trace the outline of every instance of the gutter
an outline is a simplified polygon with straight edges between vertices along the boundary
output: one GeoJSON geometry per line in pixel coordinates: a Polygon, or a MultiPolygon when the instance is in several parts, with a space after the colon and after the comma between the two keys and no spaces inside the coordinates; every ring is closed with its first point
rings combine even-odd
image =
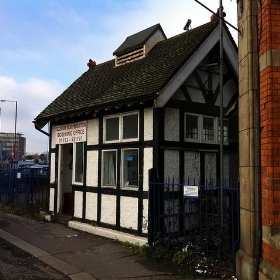
{"type": "Polygon", "coordinates": [[[50,136],[50,134],[43,130],[38,127],[36,123],[34,126],[35,126],[35,129],[48,136],[49,138],[50,136]]]}

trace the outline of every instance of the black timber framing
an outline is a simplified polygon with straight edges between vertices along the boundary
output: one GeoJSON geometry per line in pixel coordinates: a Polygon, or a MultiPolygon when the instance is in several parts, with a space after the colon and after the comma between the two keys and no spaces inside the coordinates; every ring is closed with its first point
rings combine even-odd
{"type": "MultiPolygon", "coordinates": [[[[83,175],[83,186],[86,186],[87,178],[87,142],[83,144],[83,148],[84,154],[83,153],[84,158],[84,162],[83,175]]],[[[83,188],[83,202],[82,217],[83,221],[85,219],[86,203],[86,193],[84,189],[86,188],[83,188]]]]}
{"type": "MultiPolygon", "coordinates": [[[[100,224],[101,218],[101,202],[102,204],[101,197],[101,190],[102,192],[101,185],[102,180],[101,177],[102,162],[101,164],[102,157],[102,151],[100,148],[98,151],[98,187],[97,206],[97,223],[100,224]]],[[[99,116],[99,146],[102,144],[103,140],[104,127],[103,126],[103,116],[99,116]]]]}
{"type": "Polygon", "coordinates": [[[164,173],[164,151],[160,148],[162,141],[163,143],[164,135],[164,109],[162,108],[156,108],[154,109],[153,120],[153,145],[154,149],[153,154],[153,168],[156,168],[158,172],[158,177],[162,179],[163,179],[164,173]]]}
{"type": "MultiPolygon", "coordinates": [[[[144,177],[143,171],[144,159],[143,161],[144,155],[144,151],[143,144],[142,144],[140,149],[139,147],[139,151],[139,175],[138,200],[138,223],[137,227],[138,231],[138,235],[142,233],[143,213],[143,175],[144,177]]],[[[140,143],[145,143],[144,142],[144,111],[142,107],[139,112],[139,139],[140,143]]]]}
{"type": "Polygon", "coordinates": [[[54,210],[55,216],[58,212],[57,206],[58,192],[58,183],[59,185],[58,178],[58,164],[59,145],[56,145],[55,152],[55,182],[57,182],[56,189],[54,197],[54,210]]]}
{"type": "Polygon", "coordinates": [[[134,197],[138,198],[138,216],[137,233],[140,234],[142,233],[143,200],[148,198],[148,193],[143,191],[143,167],[144,147],[152,145],[152,141],[144,142],[144,106],[139,108],[131,108],[124,111],[120,111],[114,110],[107,115],[125,113],[123,112],[138,111],[139,113],[139,141],[129,142],[108,143],[103,143],[104,128],[103,123],[103,119],[105,115],[99,115],[99,140],[98,145],[91,145],[87,146],[87,151],[96,150],[98,151],[98,186],[94,187],[86,187],[85,192],[95,192],[97,193],[97,224],[100,225],[105,223],[101,223],[101,215],[102,195],[112,195],[116,197],[116,225],[112,227],[117,230],[121,229],[120,221],[121,211],[121,196],[130,197],[134,197]],[[134,190],[125,190],[121,188],[121,153],[122,149],[126,149],[128,148],[135,148],[139,149],[139,188],[134,190]],[[117,184],[116,188],[110,188],[102,187],[102,150],[109,150],[113,149],[117,151],[117,184]]]}

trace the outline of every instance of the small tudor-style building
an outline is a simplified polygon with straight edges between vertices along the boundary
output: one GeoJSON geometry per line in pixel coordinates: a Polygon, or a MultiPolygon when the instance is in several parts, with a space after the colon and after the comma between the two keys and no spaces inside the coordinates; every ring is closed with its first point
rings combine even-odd
{"type": "MultiPolygon", "coordinates": [[[[57,217],[65,212],[71,214],[73,221],[80,224],[80,228],[94,225],[140,236],[148,235],[148,209],[149,169],[156,169],[160,178],[175,177],[182,183],[194,178],[203,185],[207,182],[217,183],[220,173],[219,162],[220,100],[220,31],[219,20],[215,19],[203,25],[167,39],[159,23],[129,37],[113,52],[115,59],[99,64],[89,60],[89,69],[83,74],[34,119],[35,128],[50,136],[50,199],[49,210],[57,217]],[[48,124],[51,132],[47,133],[41,129],[48,124]]],[[[238,84],[238,68],[237,47],[227,28],[223,26],[223,96],[224,178],[238,177],[238,114],[237,110],[238,84]]]]}

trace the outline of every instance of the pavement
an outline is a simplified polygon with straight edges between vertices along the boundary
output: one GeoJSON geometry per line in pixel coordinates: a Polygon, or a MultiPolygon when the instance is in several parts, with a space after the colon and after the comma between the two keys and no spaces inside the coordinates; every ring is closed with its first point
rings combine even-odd
{"type": "Polygon", "coordinates": [[[164,264],[145,259],[133,254],[132,249],[113,240],[71,228],[65,225],[53,222],[40,221],[0,211],[0,237],[29,253],[50,266],[66,275],[71,279],[76,280],[93,280],[124,279],[136,279],[145,280],[149,279],[160,280],[183,279],[198,279],[200,278],[181,275],[169,265],[164,264]]]}

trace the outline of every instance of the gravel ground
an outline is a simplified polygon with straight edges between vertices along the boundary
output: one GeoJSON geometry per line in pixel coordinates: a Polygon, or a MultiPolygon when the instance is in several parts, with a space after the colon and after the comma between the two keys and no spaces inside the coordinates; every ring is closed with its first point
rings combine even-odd
{"type": "Polygon", "coordinates": [[[41,279],[47,280],[54,279],[69,280],[70,278],[57,271],[43,262],[42,262],[28,253],[15,246],[0,238],[0,280],[30,280],[28,279],[37,280],[41,279]]]}

